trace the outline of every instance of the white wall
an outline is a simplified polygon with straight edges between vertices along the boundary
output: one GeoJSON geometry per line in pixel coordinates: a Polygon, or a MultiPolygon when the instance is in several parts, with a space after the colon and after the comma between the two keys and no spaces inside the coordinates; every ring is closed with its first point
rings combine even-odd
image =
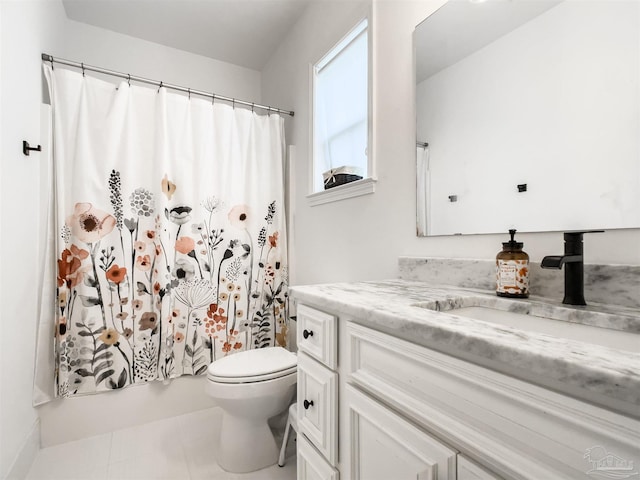
{"type": "MultiPolygon", "coordinates": [[[[5,458],[2,452],[6,449],[3,447],[5,440],[0,434],[0,479],[5,477],[6,465],[14,459],[15,455],[5,458]]],[[[3,104],[3,89],[4,81],[2,73],[3,50],[4,42],[0,34],[0,109],[3,104]]],[[[0,372],[0,425],[4,425],[3,411],[4,397],[2,386],[4,375],[0,372]]],[[[0,370],[2,364],[4,364],[3,348],[5,336],[0,328],[0,370]]],[[[0,153],[4,153],[3,146],[3,118],[0,114],[0,153]]],[[[4,296],[2,292],[4,284],[0,278],[0,305],[4,304],[3,300],[4,296]]],[[[2,252],[2,240],[3,234],[2,223],[0,220],[0,252],[2,252]]],[[[4,316],[0,307],[0,325],[4,325],[4,316]]],[[[2,271],[3,265],[3,255],[0,253],[0,271],[2,271]]],[[[3,186],[3,181],[2,168],[0,168],[0,186],[3,186]]],[[[2,25],[2,10],[0,7],[0,29],[2,25]]],[[[0,212],[2,212],[2,196],[0,193],[0,212]]]]}
{"type": "Polygon", "coordinates": [[[261,101],[260,96],[261,74],[257,71],[204,57],[96,27],[73,21],[65,20],[64,44],[62,52],[47,51],[49,54],[136,75],[235,98],[257,102],[261,101]]]}
{"type": "MultiPolygon", "coordinates": [[[[490,259],[495,257],[507,235],[479,235],[418,238],[415,232],[415,121],[413,55],[412,33],[416,25],[443,4],[444,0],[420,1],[375,1],[372,31],[374,38],[374,152],[378,181],[375,193],[334,203],[309,207],[306,200],[309,165],[309,66],[356,22],[355,14],[345,5],[323,4],[307,11],[263,71],[263,100],[273,104],[282,104],[295,110],[296,115],[289,123],[287,143],[296,144],[296,172],[292,182],[296,189],[293,204],[295,211],[295,253],[292,280],[297,284],[389,278],[397,277],[397,257],[403,255],[490,259]]],[[[640,265],[640,229],[611,231],[586,237],[585,252],[588,263],[603,263],[640,265]]],[[[561,253],[563,248],[562,233],[530,233],[519,236],[533,261],[540,261],[544,255],[561,253]]]]}
{"type": "Polygon", "coordinates": [[[39,209],[39,159],[37,155],[23,156],[21,150],[22,139],[27,140],[32,144],[39,144],[41,88],[41,78],[37,53],[43,44],[56,44],[55,31],[60,21],[55,9],[42,7],[42,12],[31,3],[2,2],[1,8],[1,101],[2,133],[0,205],[2,269],[10,274],[0,276],[0,290],[2,294],[2,328],[0,368],[1,407],[0,414],[0,474],[4,478],[37,421],[37,412],[32,408],[30,395],[33,378],[33,363],[35,339],[36,289],[38,274],[38,253],[37,248],[39,209]]]}
{"type": "MultiPolygon", "coordinates": [[[[311,147],[309,125],[311,98],[309,73],[311,66],[319,60],[369,12],[371,1],[353,2],[322,2],[307,9],[301,18],[263,70],[263,98],[274,104],[283,105],[295,111],[295,117],[285,122],[287,129],[287,143],[296,145],[295,177],[291,178],[295,234],[294,257],[292,261],[292,283],[312,283],[322,279],[330,281],[344,279],[344,269],[335,266],[363,265],[367,258],[359,256],[364,239],[360,232],[374,227],[373,223],[365,226],[365,222],[376,222],[371,216],[345,216],[341,209],[347,206],[368,205],[376,197],[369,196],[356,198],[346,203],[329,204],[311,208],[307,206],[305,196],[308,192],[311,147]]],[[[385,262],[390,260],[381,255],[374,262],[385,262]]],[[[362,278],[368,277],[368,272],[362,272],[362,278]]]]}
{"type": "Polygon", "coordinates": [[[242,99],[259,102],[261,76],[259,72],[180,51],[105,30],[67,20],[60,0],[24,1],[3,0],[0,4],[0,55],[1,63],[0,90],[0,149],[0,269],[1,314],[0,360],[0,479],[5,477],[36,424],[39,415],[41,419],[43,444],[47,445],[132,424],[203,408],[211,404],[203,393],[201,379],[181,379],[166,387],[159,384],[136,387],[115,395],[87,397],[55,402],[38,410],[31,407],[35,341],[37,284],[41,268],[38,249],[41,232],[39,222],[42,206],[39,183],[43,159],[38,153],[25,158],[21,151],[22,140],[28,140],[33,145],[40,143],[40,105],[42,97],[41,52],[52,55],[242,99]],[[105,406],[120,413],[104,423],[105,406]]]}

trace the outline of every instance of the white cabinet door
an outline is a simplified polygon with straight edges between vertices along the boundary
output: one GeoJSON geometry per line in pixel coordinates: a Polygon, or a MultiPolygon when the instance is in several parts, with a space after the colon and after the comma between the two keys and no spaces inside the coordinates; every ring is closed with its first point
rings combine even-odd
{"type": "Polygon", "coordinates": [[[347,477],[354,480],[456,480],[456,452],[421,430],[409,422],[354,388],[347,385],[345,392],[349,438],[348,461],[350,471],[347,477]]]}
{"type": "Polygon", "coordinates": [[[299,431],[303,433],[327,459],[333,465],[337,465],[337,432],[338,416],[337,401],[338,375],[301,352],[298,357],[298,386],[297,395],[299,431]]]}
{"type": "Polygon", "coordinates": [[[463,456],[459,454],[457,464],[457,476],[458,480],[500,480],[500,478],[490,473],[463,456]]]}
{"type": "Polygon", "coordinates": [[[326,460],[321,456],[303,435],[299,435],[297,439],[297,480],[338,480],[339,476],[337,470],[330,466],[326,460]]]}

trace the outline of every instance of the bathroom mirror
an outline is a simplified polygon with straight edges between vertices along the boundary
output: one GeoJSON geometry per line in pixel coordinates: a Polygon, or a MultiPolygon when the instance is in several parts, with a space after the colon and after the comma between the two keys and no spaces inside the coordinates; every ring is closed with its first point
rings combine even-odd
{"type": "Polygon", "coordinates": [[[414,39],[416,51],[417,155],[417,229],[420,236],[506,232],[510,227],[529,232],[640,227],[640,2],[620,0],[486,0],[451,0],[415,28],[414,39]]]}

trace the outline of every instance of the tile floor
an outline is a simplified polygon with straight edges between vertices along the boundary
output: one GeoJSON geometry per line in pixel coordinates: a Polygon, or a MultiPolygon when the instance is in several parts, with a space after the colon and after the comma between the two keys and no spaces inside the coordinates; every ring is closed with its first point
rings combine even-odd
{"type": "Polygon", "coordinates": [[[285,466],[281,468],[276,465],[259,471],[246,474],[231,474],[221,469],[216,462],[217,436],[221,418],[221,409],[212,408],[102,435],[41,449],[36,458],[27,476],[27,480],[123,480],[128,479],[161,480],[294,480],[296,475],[295,442],[290,438],[285,466]]]}

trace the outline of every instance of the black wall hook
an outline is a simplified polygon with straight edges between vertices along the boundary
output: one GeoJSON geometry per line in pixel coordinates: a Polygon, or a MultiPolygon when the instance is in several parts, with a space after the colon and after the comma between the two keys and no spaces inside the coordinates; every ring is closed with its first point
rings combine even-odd
{"type": "Polygon", "coordinates": [[[36,151],[40,152],[42,149],[40,144],[36,147],[31,147],[27,141],[23,141],[23,154],[27,156],[31,155],[30,154],[30,151],[36,151]]]}
{"type": "Polygon", "coordinates": [[[53,56],[43,53],[42,52],[41,58],[43,61],[47,61],[50,62],[50,66],[53,71],[54,69],[54,63],[53,56]]]}

